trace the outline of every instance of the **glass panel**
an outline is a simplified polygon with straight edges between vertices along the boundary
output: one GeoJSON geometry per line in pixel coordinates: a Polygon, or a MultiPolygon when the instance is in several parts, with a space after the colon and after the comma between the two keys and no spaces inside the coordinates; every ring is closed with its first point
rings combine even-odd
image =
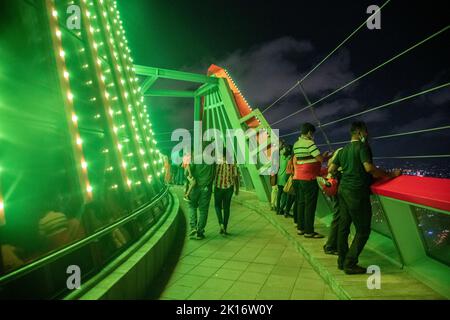
{"type": "Polygon", "coordinates": [[[392,235],[389,227],[388,222],[381,204],[379,200],[376,196],[371,196],[372,214],[372,220],[371,225],[372,229],[392,239],[392,235]]]}
{"type": "Polygon", "coordinates": [[[417,220],[417,224],[422,237],[427,254],[431,257],[450,266],[450,214],[439,213],[428,209],[414,206],[411,206],[413,212],[417,220]]]}
{"type": "MultiPolygon", "coordinates": [[[[162,189],[163,163],[152,136],[151,126],[138,90],[129,55],[111,1],[90,1],[86,4],[78,0],[38,1],[18,0],[0,4],[0,248],[0,277],[96,232],[147,205],[162,189]],[[69,30],[66,24],[67,10],[70,5],[82,7],[81,29],[69,30]]],[[[155,221],[159,214],[150,213],[139,226],[133,222],[114,230],[84,251],[83,258],[73,252],[59,262],[52,262],[57,269],[67,261],[85,260],[83,274],[88,274],[126,248],[155,221]]],[[[62,283],[65,273],[54,273],[57,288],[62,283]]],[[[167,206],[159,205],[158,213],[164,212],[167,206]]]]}
{"type": "Polygon", "coordinates": [[[1,70],[0,87],[0,144],[0,183],[4,206],[3,217],[0,230],[3,264],[3,272],[9,272],[41,256],[81,237],[83,232],[77,219],[82,209],[82,201],[74,163],[58,81],[54,69],[53,51],[49,44],[49,29],[45,22],[45,9],[37,5],[33,6],[23,1],[15,1],[4,8],[9,19],[7,28],[1,28],[2,47],[0,51],[1,70]]]}

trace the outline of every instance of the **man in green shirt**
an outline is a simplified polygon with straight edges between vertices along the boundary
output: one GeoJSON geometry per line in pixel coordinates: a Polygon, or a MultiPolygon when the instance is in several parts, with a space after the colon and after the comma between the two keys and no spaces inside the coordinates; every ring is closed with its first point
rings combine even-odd
{"type": "Polygon", "coordinates": [[[190,237],[194,237],[199,240],[204,239],[204,231],[207,221],[207,219],[212,192],[212,187],[215,176],[215,165],[211,164],[207,164],[203,162],[197,165],[194,160],[190,162],[189,168],[192,175],[196,182],[190,194],[189,209],[189,217],[191,230],[190,233],[190,237]]]}
{"type": "Polygon", "coordinates": [[[339,210],[338,247],[338,268],[345,271],[346,274],[357,274],[366,273],[366,268],[358,266],[358,258],[364,247],[370,235],[370,230],[372,213],[370,199],[370,188],[372,177],[376,178],[385,177],[396,177],[402,173],[398,170],[389,174],[373,165],[371,150],[367,142],[368,133],[367,128],[364,122],[354,122],[351,126],[351,142],[341,150],[330,166],[329,171],[335,173],[338,167],[342,167],[342,177],[338,188],[339,210]],[[355,225],[356,233],[350,248],[348,245],[348,237],[350,230],[351,222],[355,225]]]}

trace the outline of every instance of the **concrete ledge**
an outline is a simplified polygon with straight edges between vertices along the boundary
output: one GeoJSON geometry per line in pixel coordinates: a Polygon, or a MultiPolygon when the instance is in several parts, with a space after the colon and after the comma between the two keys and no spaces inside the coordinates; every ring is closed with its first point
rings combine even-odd
{"type": "Polygon", "coordinates": [[[144,298],[152,284],[155,281],[171,251],[172,246],[177,233],[182,226],[184,217],[179,208],[179,202],[177,197],[170,193],[170,205],[164,215],[153,227],[148,230],[146,234],[118,257],[108,264],[105,268],[86,283],[82,285],[81,291],[75,291],[64,299],[73,299],[92,300],[105,299],[109,300],[140,299],[144,298]],[[83,292],[83,286],[90,288],[83,292]]]}

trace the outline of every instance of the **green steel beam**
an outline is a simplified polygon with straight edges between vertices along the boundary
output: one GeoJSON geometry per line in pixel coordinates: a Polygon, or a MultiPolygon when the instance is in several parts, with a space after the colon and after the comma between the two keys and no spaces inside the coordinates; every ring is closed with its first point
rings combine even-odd
{"type": "Polygon", "coordinates": [[[243,123],[249,120],[254,117],[255,117],[255,110],[252,111],[252,112],[241,118],[240,119],[240,123],[243,123]]]}
{"type": "Polygon", "coordinates": [[[143,66],[139,65],[134,65],[135,71],[137,75],[146,76],[150,76],[158,78],[162,78],[176,80],[192,82],[201,83],[213,84],[217,84],[218,80],[214,77],[210,77],[205,75],[186,72],[171,70],[152,67],[143,66]]]}
{"type": "MultiPolygon", "coordinates": [[[[229,87],[228,84],[224,78],[220,78],[218,86],[220,96],[224,104],[224,110],[233,129],[242,129],[240,119],[240,114],[238,114],[238,108],[235,102],[233,93],[229,87]]],[[[245,166],[248,171],[256,193],[258,197],[261,201],[267,202],[269,198],[269,190],[266,189],[265,183],[262,176],[260,176],[256,164],[248,164],[245,166]]]]}
{"type": "Polygon", "coordinates": [[[168,97],[189,98],[195,98],[195,93],[194,91],[190,91],[170,90],[150,90],[143,96],[150,97],[168,97]]]}
{"type": "Polygon", "coordinates": [[[255,109],[254,110],[256,118],[260,121],[261,125],[262,126],[267,129],[271,128],[269,123],[268,123],[266,119],[263,115],[261,111],[260,111],[259,108],[255,109]]]}
{"type": "Polygon", "coordinates": [[[213,90],[217,88],[217,84],[205,84],[198,88],[195,93],[197,97],[198,96],[203,96],[213,90]]]}
{"type": "Polygon", "coordinates": [[[148,76],[144,81],[141,86],[141,93],[144,94],[145,94],[148,89],[156,82],[158,78],[153,76],[148,76]]]}
{"type": "Polygon", "coordinates": [[[200,97],[195,97],[194,100],[194,121],[200,121],[202,119],[201,114],[201,102],[200,97]]]}

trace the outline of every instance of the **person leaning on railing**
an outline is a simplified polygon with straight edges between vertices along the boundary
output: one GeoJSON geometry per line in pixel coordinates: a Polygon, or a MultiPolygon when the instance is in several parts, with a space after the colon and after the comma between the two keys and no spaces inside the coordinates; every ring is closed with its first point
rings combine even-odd
{"type": "Polygon", "coordinates": [[[301,135],[298,140],[294,145],[294,185],[297,203],[298,218],[297,233],[307,238],[319,239],[325,237],[314,231],[314,224],[318,193],[318,185],[316,179],[320,174],[321,168],[321,163],[330,157],[327,152],[322,155],[314,142],[313,137],[316,128],[310,123],[304,123],[301,128],[301,135]]]}
{"type": "Polygon", "coordinates": [[[351,142],[344,147],[338,154],[328,169],[332,174],[336,172],[339,167],[342,167],[342,177],[338,189],[339,212],[338,243],[338,268],[345,271],[346,274],[359,274],[366,273],[366,268],[358,266],[358,258],[364,247],[369,237],[371,220],[370,186],[372,178],[395,177],[401,174],[401,170],[396,170],[390,173],[388,173],[374,165],[372,159],[372,153],[369,144],[367,143],[368,131],[364,122],[354,122],[351,126],[351,142]],[[348,238],[352,221],[355,226],[356,234],[349,249],[348,238]]]}

